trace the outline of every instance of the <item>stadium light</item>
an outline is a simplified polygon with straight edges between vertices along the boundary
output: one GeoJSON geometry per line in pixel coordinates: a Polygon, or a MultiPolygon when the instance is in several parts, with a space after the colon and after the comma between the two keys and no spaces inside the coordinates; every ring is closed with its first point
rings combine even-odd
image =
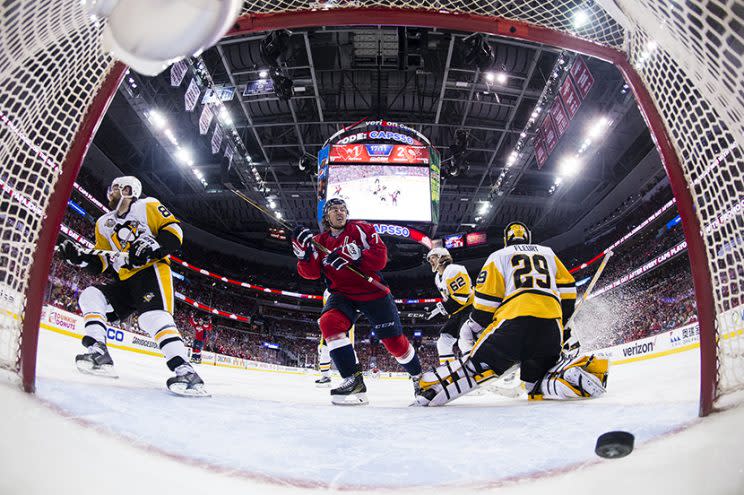
{"type": "Polygon", "coordinates": [[[273,199],[270,199],[268,203],[270,208],[272,208],[272,209],[276,208],[276,204],[273,199]]]}
{"type": "Polygon", "coordinates": [[[178,148],[175,154],[178,159],[185,164],[193,164],[193,160],[190,151],[184,148],[178,148]]]}
{"type": "Polygon", "coordinates": [[[229,113],[225,107],[222,107],[219,115],[220,119],[224,124],[228,125],[232,125],[233,123],[232,119],[229,113]]]}
{"type": "Polygon", "coordinates": [[[601,135],[607,128],[609,124],[609,120],[604,116],[593,123],[589,129],[588,134],[589,138],[595,139],[601,135]]]}
{"type": "Polygon", "coordinates": [[[282,213],[277,211],[276,213],[275,211],[275,215],[277,219],[281,219],[283,218],[282,213]]]}
{"type": "Polygon", "coordinates": [[[571,156],[563,158],[560,164],[560,171],[562,175],[569,176],[573,176],[577,174],[581,167],[581,164],[579,160],[576,156],[571,156]]]}
{"type": "Polygon", "coordinates": [[[259,73],[259,78],[264,79],[268,76],[268,72],[265,70],[261,70],[259,73]]]}
{"type": "Polygon", "coordinates": [[[158,129],[162,129],[166,127],[167,121],[163,115],[159,111],[155,110],[151,110],[148,114],[148,118],[153,125],[158,129]]]}
{"type": "Polygon", "coordinates": [[[554,183],[556,186],[561,184],[562,180],[563,180],[561,176],[559,176],[555,178],[555,182],[554,183]]]}
{"type": "Polygon", "coordinates": [[[578,29],[585,25],[589,21],[589,17],[588,13],[584,10],[579,10],[574,14],[573,19],[573,24],[574,28],[578,29]]]}
{"type": "Polygon", "coordinates": [[[485,77],[488,82],[492,82],[494,81],[496,77],[494,73],[492,72],[487,72],[485,75],[485,77]]]}
{"type": "Polygon", "coordinates": [[[502,72],[497,72],[495,76],[496,82],[499,84],[506,84],[508,80],[506,73],[502,72]]]}
{"type": "Polygon", "coordinates": [[[171,129],[167,128],[163,131],[164,134],[168,139],[174,146],[178,146],[178,142],[174,134],[171,129]]]}

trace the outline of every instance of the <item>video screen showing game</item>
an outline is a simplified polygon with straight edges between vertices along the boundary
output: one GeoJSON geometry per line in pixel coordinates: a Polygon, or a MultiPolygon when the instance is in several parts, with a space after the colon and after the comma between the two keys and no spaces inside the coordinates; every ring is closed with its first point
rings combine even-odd
{"type": "Polygon", "coordinates": [[[327,190],[327,199],[338,197],[344,199],[348,206],[351,219],[425,222],[432,222],[432,205],[429,167],[386,164],[382,165],[368,164],[352,165],[331,163],[329,167],[327,190]]]}

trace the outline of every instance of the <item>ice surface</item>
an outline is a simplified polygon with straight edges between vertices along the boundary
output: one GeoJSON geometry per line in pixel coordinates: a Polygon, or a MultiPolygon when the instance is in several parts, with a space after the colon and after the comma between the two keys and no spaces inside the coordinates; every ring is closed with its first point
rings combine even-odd
{"type": "MultiPolygon", "coordinates": [[[[72,428],[84,430],[73,437],[99,441],[109,451],[93,453],[93,457],[110,457],[134,450],[140,462],[178,464],[175,474],[186,465],[195,476],[219,476],[216,486],[252,483],[262,492],[327,490],[420,489],[424,492],[461,491],[468,487],[524,490],[542,481],[556,480],[547,490],[555,494],[578,473],[602,472],[606,463],[648,469],[664,461],[633,461],[673,440],[698,430],[698,353],[694,351],[610,368],[609,395],[598,400],[566,403],[549,402],[531,403],[488,395],[467,397],[442,408],[411,408],[412,386],[407,380],[368,379],[370,406],[345,408],[329,405],[328,390],[314,388],[315,376],[239,370],[202,365],[198,367],[213,397],[205,399],[178,398],[167,393],[164,384],[169,374],[162,359],[111,349],[120,377],[116,380],[80,374],[74,367],[74,355],[82,349],[76,340],[46,331],[41,331],[37,396],[54,411],[6,387],[0,387],[0,400],[17,413],[0,428],[0,435],[16,435],[19,430],[32,437],[44,431],[50,454],[60,448],[85,464],[98,462],[72,442],[64,438],[72,428]],[[599,461],[593,451],[598,434],[615,429],[630,431],[636,436],[636,451],[623,461],[599,461]],[[23,424],[15,431],[12,423],[24,423],[26,418],[15,409],[24,408],[40,419],[39,430],[23,424]]],[[[0,479],[0,493],[46,493],[42,488],[49,480],[16,473],[15,478],[0,479]],[[28,484],[22,491],[3,491],[4,484],[16,478],[28,484]]],[[[739,478],[726,485],[735,494],[744,464],[741,448],[725,458],[739,478]]],[[[15,458],[9,438],[3,444],[1,470],[24,457],[15,458]]],[[[704,432],[695,434],[689,447],[691,455],[712,442],[704,432]]],[[[655,479],[683,479],[685,467],[673,462],[674,474],[662,470],[655,479]]],[[[739,446],[744,438],[740,428],[733,428],[726,441],[739,446]]],[[[168,477],[159,472],[151,477],[160,481],[168,477]]],[[[58,455],[46,463],[65,463],[58,455]]],[[[30,458],[44,457],[43,452],[30,452],[30,458]]],[[[699,487],[710,486],[703,479],[699,487]]]]}

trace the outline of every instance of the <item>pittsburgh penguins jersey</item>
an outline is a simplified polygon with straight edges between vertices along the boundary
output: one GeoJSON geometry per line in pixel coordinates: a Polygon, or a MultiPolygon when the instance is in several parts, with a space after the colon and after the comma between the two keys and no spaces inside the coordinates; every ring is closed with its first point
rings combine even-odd
{"type": "Polygon", "coordinates": [[[525,316],[549,319],[563,319],[564,323],[573,311],[576,295],[575,280],[552,250],[548,247],[532,244],[519,244],[506,247],[491,254],[487,259],[476,281],[473,306],[479,323],[483,324],[483,316],[490,316],[490,322],[499,322],[525,316]]]}
{"type": "MultiPolygon", "coordinates": [[[[129,250],[133,241],[142,236],[156,237],[161,230],[165,229],[183,241],[183,235],[179,222],[171,212],[155,198],[148,197],[134,201],[127,212],[123,216],[119,216],[115,210],[109,212],[101,216],[96,222],[95,231],[96,249],[119,251],[125,252],[129,250]]],[[[136,273],[156,263],[169,263],[168,259],[162,260],[154,260],[141,267],[133,268],[124,267],[125,261],[120,257],[112,257],[110,264],[120,280],[126,280],[136,273]]],[[[104,272],[109,266],[109,258],[100,255],[104,272]]]]}
{"type": "Polygon", "coordinates": [[[458,313],[471,305],[473,301],[473,296],[472,283],[467,271],[464,266],[457,264],[450,264],[445,267],[443,274],[435,273],[435,283],[437,288],[441,294],[444,301],[445,308],[450,316],[458,313]]]}

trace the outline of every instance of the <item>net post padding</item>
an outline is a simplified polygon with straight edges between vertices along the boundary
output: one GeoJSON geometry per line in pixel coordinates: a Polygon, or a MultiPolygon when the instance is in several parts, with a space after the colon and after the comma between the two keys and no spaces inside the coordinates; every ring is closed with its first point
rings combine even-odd
{"type": "Polygon", "coordinates": [[[60,228],[75,181],[93,137],[126,71],[126,65],[116,62],[109,72],[99,91],[94,98],[76,134],[69,151],[61,168],[62,172],[50,197],[45,213],[45,220],[37,243],[29,273],[29,280],[25,295],[26,304],[23,316],[21,351],[21,374],[23,387],[26,392],[33,393],[35,388],[36,358],[40,320],[44,299],[44,292],[47,284],[54,248],[60,228]]]}
{"type": "Polygon", "coordinates": [[[700,220],[696,214],[693,198],[677,153],[653,99],[636,70],[631,66],[625,53],[617,49],[573,36],[567,33],[515,20],[489,16],[408,9],[364,8],[346,8],[333,10],[298,11],[268,14],[243,14],[227,36],[234,36],[259,31],[326,26],[378,25],[427,27],[468,32],[480,32],[530,41],[563,48],[610,62],[620,70],[633,93],[658,148],[676,200],[686,239],[694,285],[700,333],[701,365],[700,404],[699,414],[703,417],[712,411],[716,393],[717,380],[716,335],[716,316],[711,275],[700,220]]]}

